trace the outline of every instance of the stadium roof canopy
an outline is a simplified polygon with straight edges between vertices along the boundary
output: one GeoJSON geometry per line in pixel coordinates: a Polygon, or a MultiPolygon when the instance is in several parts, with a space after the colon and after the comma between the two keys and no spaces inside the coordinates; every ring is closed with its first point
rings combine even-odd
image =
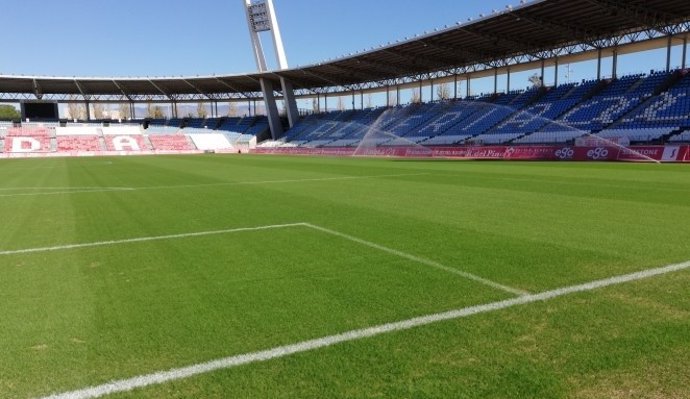
{"type": "Polygon", "coordinates": [[[225,100],[261,97],[259,79],[263,78],[278,82],[281,77],[288,78],[301,93],[317,93],[322,88],[339,88],[343,91],[367,88],[366,84],[384,86],[396,82],[415,81],[432,77],[439,71],[456,74],[467,73],[478,65],[491,69],[588,50],[614,47],[623,44],[690,32],[690,0],[535,0],[514,8],[506,8],[477,20],[465,22],[364,52],[308,66],[273,72],[223,76],[152,78],[68,78],[29,76],[0,76],[0,100],[28,100],[46,97],[65,101],[75,97],[94,101],[211,100],[225,100]]]}

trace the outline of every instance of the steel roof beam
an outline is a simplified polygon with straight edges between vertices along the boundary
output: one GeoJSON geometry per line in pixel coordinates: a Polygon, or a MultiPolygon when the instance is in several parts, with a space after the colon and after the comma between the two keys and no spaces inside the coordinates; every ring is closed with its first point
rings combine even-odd
{"type": "Polygon", "coordinates": [[[502,35],[473,30],[468,27],[459,28],[460,31],[465,32],[476,37],[489,41],[493,41],[496,46],[499,42],[503,42],[507,44],[511,48],[516,51],[522,51],[525,49],[532,47],[539,48],[544,46],[541,44],[536,44],[526,40],[515,40],[502,35]]]}
{"type": "Polygon", "coordinates": [[[212,101],[216,100],[208,94],[199,89],[198,87],[190,82],[186,79],[182,79],[182,81],[191,87],[201,95],[206,97],[207,98],[212,101]]]}
{"type": "Polygon", "coordinates": [[[552,20],[547,20],[540,18],[536,18],[528,15],[518,14],[514,12],[510,12],[518,18],[523,19],[538,27],[547,29],[553,33],[561,34],[565,33],[575,39],[586,42],[597,37],[599,37],[603,34],[591,30],[585,29],[559,21],[552,20]]]}
{"type": "Polygon", "coordinates": [[[621,2],[609,0],[585,0],[589,3],[626,17],[629,20],[638,23],[643,26],[655,27],[657,29],[663,29],[660,25],[669,23],[678,19],[678,17],[673,15],[667,14],[661,11],[642,6],[636,5],[629,2],[621,2]]]}
{"type": "Polygon", "coordinates": [[[38,100],[41,100],[43,97],[43,92],[41,87],[36,79],[33,79],[33,92],[35,96],[38,100]]]}
{"type": "Polygon", "coordinates": [[[216,77],[215,80],[219,82],[219,83],[232,91],[232,92],[245,97],[246,99],[250,99],[253,97],[250,97],[247,93],[247,92],[240,91],[230,84],[216,77]]]}
{"type": "Polygon", "coordinates": [[[347,88],[347,86],[340,83],[334,81],[329,78],[320,75],[309,71],[305,69],[304,71],[303,69],[303,73],[311,76],[322,81],[334,86],[335,87],[340,87],[347,88]]]}
{"type": "Polygon", "coordinates": [[[175,98],[171,95],[167,93],[163,90],[156,84],[150,79],[148,79],[148,82],[158,91],[164,96],[168,98],[171,101],[175,101],[175,98]]]}
{"type": "Polygon", "coordinates": [[[125,97],[131,102],[135,102],[133,100],[127,92],[118,84],[116,80],[113,79],[112,81],[113,83],[116,87],[122,94],[125,97]]]}
{"type": "MultiPolygon", "coordinates": [[[[395,49],[390,48],[382,50],[382,51],[404,59],[412,62],[413,65],[419,65],[425,68],[430,69],[439,69],[444,67],[436,63],[430,63],[426,61],[420,56],[406,51],[395,49]]],[[[458,60],[454,59],[450,59],[443,57],[433,57],[442,63],[448,65],[453,65],[458,63],[458,60]]]]}
{"type": "MultiPolygon", "coordinates": [[[[478,52],[475,49],[469,50],[467,48],[444,44],[433,43],[423,40],[419,40],[423,45],[431,47],[452,54],[463,54],[464,57],[473,58],[480,60],[484,59],[488,59],[495,58],[487,54],[478,52]]],[[[488,66],[493,67],[490,63],[486,63],[478,61],[478,63],[484,64],[488,66]]],[[[467,62],[467,60],[461,60],[463,61],[456,60],[456,63],[467,62]]]]}
{"type": "MultiPolygon", "coordinates": [[[[357,58],[354,62],[366,65],[375,69],[382,72],[390,74],[403,75],[409,72],[394,66],[389,63],[384,63],[371,60],[366,60],[361,58],[357,58]]],[[[375,80],[381,80],[379,78],[375,80]]]]}
{"type": "Polygon", "coordinates": [[[89,100],[90,96],[86,94],[82,87],[79,83],[77,79],[75,79],[74,82],[78,90],[84,99],[87,101],[89,100]]]}
{"type": "Polygon", "coordinates": [[[341,65],[329,64],[328,67],[338,70],[343,73],[351,74],[361,80],[376,80],[380,78],[380,77],[362,71],[355,68],[345,66],[341,65]]]}

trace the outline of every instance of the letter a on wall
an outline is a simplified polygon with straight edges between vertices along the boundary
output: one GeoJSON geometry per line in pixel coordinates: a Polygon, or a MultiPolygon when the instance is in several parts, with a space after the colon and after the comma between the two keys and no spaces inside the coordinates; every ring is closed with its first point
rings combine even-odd
{"type": "Polygon", "coordinates": [[[41,143],[37,140],[33,138],[29,137],[15,137],[12,142],[12,151],[15,152],[22,153],[35,152],[41,150],[41,143]]]}
{"type": "Polygon", "coordinates": [[[141,151],[138,142],[133,137],[125,136],[117,136],[112,139],[113,143],[113,147],[118,151],[141,151]]]}

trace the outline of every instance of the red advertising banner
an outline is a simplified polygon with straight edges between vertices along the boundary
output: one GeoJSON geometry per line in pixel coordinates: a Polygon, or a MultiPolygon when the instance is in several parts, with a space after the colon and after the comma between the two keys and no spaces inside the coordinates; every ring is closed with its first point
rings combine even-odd
{"type": "Polygon", "coordinates": [[[640,146],[622,147],[608,146],[592,147],[558,146],[550,145],[548,146],[496,146],[474,147],[433,147],[423,148],[415,147],[377,147],[355,153],[355,148],[306,148],[302,147],[288,148],[257,148],[251,153],[264,154],[343,156],[355,156],[394,157],[478,159],[500,160],[553,161],[591,161],[690,162],[690,146],[669,145],[665,146],[640,146]]]}
{"type": "MultiPolygon", "coordinates": [[[[562,161],[615,161],[638,162],[683,162],[690,163],[690,145],[640,146],[623,147],[611,146],[587,147],[548,145],[541,146],[504,146],[404,147],[377,147],[358,151],[350,147],[316,148],[295,147],[289,148],[273,148],[241,149],[242,153],[289,155],[335,156],[339,157],[356,156],[416,158],[440,158],[486,160],[562,161]]],[[[194,154],[201,154],[205,151],[108,151],[86,152],[43,152],[39,151],[11,152],[0,153],[0,159],[5,158],[79,157],[102,156],[133,155],[194,154]]],[[[237,149],[226,151],[215,151],[219,153],[237,153],[237,149]]]]}

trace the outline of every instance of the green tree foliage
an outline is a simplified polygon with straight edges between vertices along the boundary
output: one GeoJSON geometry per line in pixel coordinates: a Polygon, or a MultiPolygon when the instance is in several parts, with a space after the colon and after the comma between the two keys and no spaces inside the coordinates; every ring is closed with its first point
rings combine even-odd
{"type": "Polygon", "coordinates": [[[16,108],[10,105],[0,105],[0,120],[17,120],[21,119],[21,115],[20,114],[16,109],[16,108]]]}

